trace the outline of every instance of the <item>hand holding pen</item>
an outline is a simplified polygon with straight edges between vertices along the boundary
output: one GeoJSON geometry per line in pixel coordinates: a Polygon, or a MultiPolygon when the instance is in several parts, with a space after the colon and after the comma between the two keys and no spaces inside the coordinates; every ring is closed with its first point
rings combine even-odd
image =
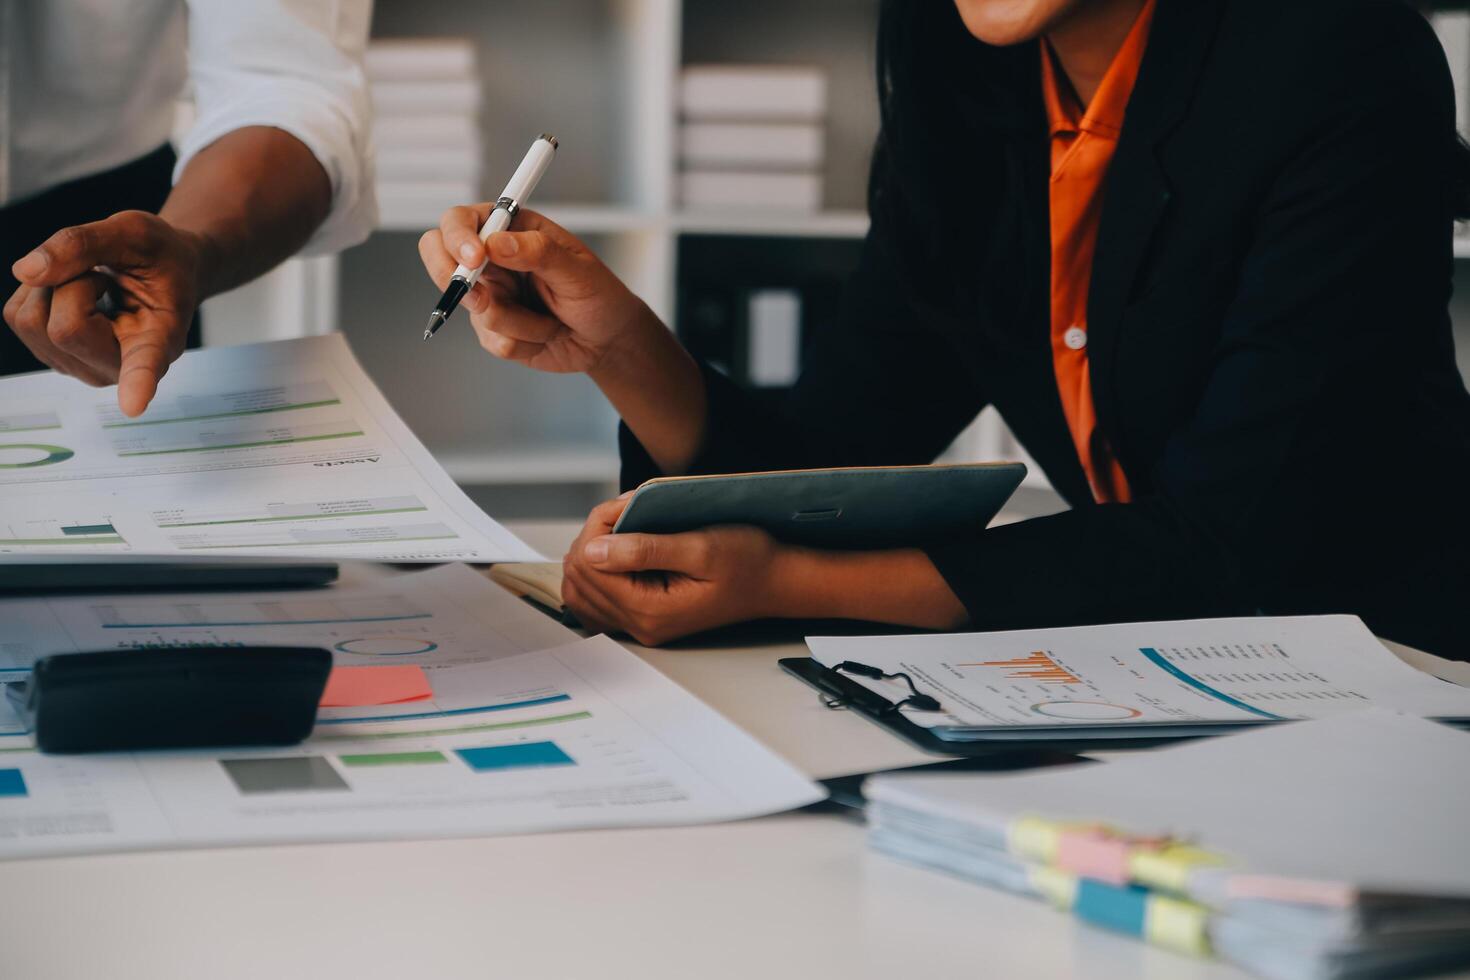
{"type": "MultiPolygon", "coordinates": [[[[645,304],[626,287],[581,240],[552,221],[529,209],[514,212],[514,230],[496,230],[510,224],[509,209],[499,201],[451,208],[442,217],[440,227],[426,232],[419,241],[420,255],[431,278],[446,293],[431,318],[430,327],[442,322],[456,303],[465,306],[482,347],[495,356],[550,373],[597,372],[614,348],[631,351],[641,347],[640,334],[667,341],[670,335],[645,304]]],[[[506,191],[517,190],[515,178],[506,191]]]]}
{"type": "MultiPolygon", "coordinates": [[[[558,146],[555,136],[542,134],[535,140],[478,232],[479,239],[483,243],[496,233],[507,229],[548,168],[558,146]]],[[[430,315],[422,338],[427,341],[435,334],[484,273],[489,258],[482,258],[476,266],[470,267],[461,262],[455,269],[439,301],[430,315]]],[[[475,253],[461,248],[461,257],[473,262],[475,253]]]]}

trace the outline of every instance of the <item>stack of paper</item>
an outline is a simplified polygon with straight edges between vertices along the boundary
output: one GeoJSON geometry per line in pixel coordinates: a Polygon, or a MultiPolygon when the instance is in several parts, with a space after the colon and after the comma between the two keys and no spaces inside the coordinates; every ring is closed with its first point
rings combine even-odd
{"type": "Polygon", "coordinates": [[[683,170],[680,180],[682,204],[687,208],[813,210],[820,208],[822,195],[821,167],[824,154],[823,120],[826,113],[826,77],[815,68],[707,65],[686,67],[681,80],[680,101],[683,118],[680,142],[683,170]]]}
{"type": "Polygon", "coordinates": [[[377,190],[382,223],[389,226],[425,224],[425,215],[434,216],[456,204],[481,200],[481,150],[479,115],[482,92],[474,45],[468,40],[453,38],[375,40],[368,46],[365,61],[375,115],[377,190]]]}
{"type": "Polygon", "coordinates": [[[1271,978],[1387,976],[1470,963],[1470,851],[1464,836],[1470,821],[1470,734],[1432,722],[1373,709],[1123,757],[1118,761],[1015,775],[883,776],[868,781],[872,846],[883,853],[973,881],[1052,901],[1086,919],[1179,951],[1202,955],[1212,953],[1271,978]]]}

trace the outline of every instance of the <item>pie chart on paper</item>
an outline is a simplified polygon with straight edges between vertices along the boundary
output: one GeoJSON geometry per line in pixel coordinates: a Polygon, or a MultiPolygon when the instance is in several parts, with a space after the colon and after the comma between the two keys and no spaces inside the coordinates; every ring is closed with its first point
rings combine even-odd
{"type": "Polygon", "coordinates": [[[1104,722],[1124,721],[1140,717],[1142,712],[1134,708],[1102,701],[1088,700],[1054,700],[1032,704],[1031,711],[1043,716],[1069,720],[1104,722]]]}
{"type": "Polygon", "coordinates": [[[355,655],[388,657],[397,656],[409,656],[428,653],[437,649],[439,645],[426,639],[410,637],[380,636],[345,640],[335,644],[335,649],[341,652],[355,655]]]}
{"type": "Polygon", "coordinates": [[[47,444],[27,443],[0,444],[0,469],[14,469],[44,466],[63,462],[72,458],[75,454],[73,450],[65,447],[47,444]]]}

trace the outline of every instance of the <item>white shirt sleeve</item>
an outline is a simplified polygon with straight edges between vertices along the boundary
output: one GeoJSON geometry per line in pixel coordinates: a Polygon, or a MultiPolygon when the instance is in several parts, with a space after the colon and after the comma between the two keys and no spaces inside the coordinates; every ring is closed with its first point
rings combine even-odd
{"type": "Polygon", "coordinates": [[[188,62],[196,106],[195,122],[180,144],[174,181],[196,153],[232,130],[261,125],[282,129],[304,142],[323,167],[331,182],[332,206],[328,217],[302,250],[303,254],[320,254],[339,250],[364,240],[377,223],[370,127],[371,109],[362,61],[370,26],[372,0],[189,0],[188,62]]]}

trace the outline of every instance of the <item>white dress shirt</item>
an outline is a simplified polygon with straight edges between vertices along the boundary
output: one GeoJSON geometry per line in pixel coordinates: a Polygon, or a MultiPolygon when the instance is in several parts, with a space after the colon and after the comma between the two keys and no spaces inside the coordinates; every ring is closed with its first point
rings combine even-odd
{"type": "Polygon", "coordinates": [[[194,121],[179,143],[175,181],[196,152],[229,132],[246,126],[272,126],[292,134],[308,147],[329,175],[333,194],[332,212],[305,248],[307,254],[334,251],[363,240],[376,224],[369,131],[370,107],[362,64],[371,18],[371,0],[0,0],[0,205],[27,198],[70,180],[108,170],[144,156],[171,139],[177,102],[190,85],[196,110],[194,121]]]}

